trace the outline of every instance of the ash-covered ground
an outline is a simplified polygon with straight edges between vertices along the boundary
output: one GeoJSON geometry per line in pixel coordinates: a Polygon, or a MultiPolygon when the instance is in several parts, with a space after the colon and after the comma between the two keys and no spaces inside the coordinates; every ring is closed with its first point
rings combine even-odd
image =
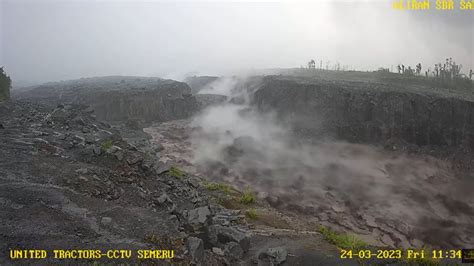
{"type": "MultiPolygon", "coordinates": [[[[96,78],[105,82],[97,93],[107,95],[91,105],[83,95],[94,91],[94,83],[79,84],[71,92],[58,98],[54,92],[66,83],[51,87],[30,88],[43,90],[54,98],[44,98],[42,93],[21,94],[0,105],[0,205],[2,250],[17,249],[154,249],[167,248],[175,250],[175,259],[159,262],[210,265],[256,264],[263,265],[315,265],[356,264],[356,260],[340,260],[337,248],[320,230],[325,228],[344,233],[355,234],[370,245],[365,248],[459,248],[472,246],[474,207],[472,170],[472,127],[469,123],[472,101],[455,98],[448,99],[454,119],[448,131],[436,126],[451,118],[425,115],[426,111],[442,112],[444,108],[439,96],[425,97],[421,90],[416,97],[406,92],[392,98],[394,103],[377,101],[395,93],[387,85],[385,91],[364,87],[378,84],[316,82],[294,77],[289,81],[279,77],[216,78],[201,90],[180,82],[158,80],[150,88],[130,91],[115,87],[117,78],[96,78]],[[337,125],[355,138],[366,137],[381,128],[391,134],[380,136],[383,142],[351,142],[330,135],[312,134],[325,125],[330,129],[337,125]],[[416,124],[413,120],[433,126],[426,132],[402,128],[416,124]],[[406,106],[405,99],[413,101],[417,112],[398,115],[406,106]],[[368,120],[379,107],[385,112],[380,119],[368,120]],[[316,91],[328,84],[332,84],[329,91],[316,91]],[[373,99],[369,109],[364,107],[367,98],[373,99]],[[404,131],[416,133],[417,138],[404,135],[404,131]],[[363,115],[346,111],[351,110],[365,110],[363,115]],[[311,126],[302,131],[305,122],[311,126]],[[115,110],[123,116],[113,116],[115,110]],[[420,146],[426,140],[432,144],[420,146]]],[[[395,264],[401,261],[394,259],[367,263],[395,264]]],[[[4,255],[1,264],[12,263],[4,255]]],[[[128,78],[128,83],[141,78],[128,78]]]]}
{"type": "MultiPolygon", "coordinates": [[[[16,99],[0,103],[0,222],[0,265],[14,265],[17,261],[9,259],[9,250],[37,249],[50,252],[46,260],[24,262],[34,264],[118,263],[203,265],[262,264],[308,265],[315,261],[325,265],[339,263],[354,265],[354,261],[339,261],[336,248],[325,241],[313,230],[304,234],[291,230],[280,230],[274,227],[252,231],[244,210],[227,209],[215,200],[220,192],[213,193],[206,188],[206,180],[176,167],[179,158],[175,158],[171,163],[162,163],[168,155],[161,154],[162,148],[169,149],[168,142],[149,144],[149,138],[135,120],[110,123],[96,120],[95,110],[86,105],[50,102],[38,103],[33,96],[24,101],[16,99]],[[129,258],[113,259],[103,257],[98,261],[86,258],[70,257],[62,260],[52,257],[52,249],[69,251],[78,249],[107,251],[121,249],[131,250],[133,255],[129,258]],[[138,250],[150,251],[163,249],[174,250],[174,258],[165,260],[136,258],[138,250]]],[[[243,193],[232,190],[233,197],[238,197],[243,193]]],[[[272,218],[277,217],[279,213],[272,213],[272,218]]]]}
{"type": "Polygon", "coordinates": [[[474,195],[472,191],[474,183],[468,172],[456,170],[451,161],[417,152],[408,152],[394,144],[382,146],[349,143],[325,138],[320,139],[298,137],[287,124],[279,120],[271,113],[262,113],[249,104],[247,92],[235,86],[235,82],[219,80],[201,91],[229,96],[226,102],[211,106],[187,120],[179,120],[158,124],[144,130],[152,136],[152,142],[164,145],[159,160],[176,162],[188,171],[209,180],[231,184],[235,188],[241,190],[250,189],[270,207],[313,224],[321,224],[339,231],[352,232],[369,243],[377,246],[405,248],[420,248],[424,246],[443,248],[460,248],[474,245],[474,195]]]}

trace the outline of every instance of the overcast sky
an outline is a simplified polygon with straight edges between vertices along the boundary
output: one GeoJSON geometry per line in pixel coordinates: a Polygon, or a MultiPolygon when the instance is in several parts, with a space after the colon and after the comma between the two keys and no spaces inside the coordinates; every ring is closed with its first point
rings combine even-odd
{"type": "Polygon", "coordinates": [[[225,74],[250,69],[298,67],[311,59],[336,62],[363,70],[395,66],[399,63],[413,66],[420,61],[425,68],[448,57],[464,65],[464,70],[474,67],[473,49],[474,45],[474,11],[396,11],[391,8],[391,1],[321,1],[295,3],[291,1],[277,3],[165,1],[90,1],[12,0],[1,0],[0,63],[17,83],[27,81],[42,82],[91,76],[112,75],[138,75],[177,78],[189,73],[202,74],[225,74]]]}

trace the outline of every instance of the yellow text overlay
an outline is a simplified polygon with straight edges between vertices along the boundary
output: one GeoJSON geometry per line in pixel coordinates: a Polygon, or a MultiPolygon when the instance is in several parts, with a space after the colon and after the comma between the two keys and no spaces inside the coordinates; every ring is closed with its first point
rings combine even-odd
{"type": "Polygon", "coordinates": [[[119,249],[115,250],[105,250],[83,249],[75,249],[65,250],[61,249],[49,250],[32,249],[18,250],[13,249],[9,251],[9,258],[13,260],[22,259],[44,259],[48,258],[57,259],[125,259],[174,259],[174,250],[123,250],[119,249]]]}

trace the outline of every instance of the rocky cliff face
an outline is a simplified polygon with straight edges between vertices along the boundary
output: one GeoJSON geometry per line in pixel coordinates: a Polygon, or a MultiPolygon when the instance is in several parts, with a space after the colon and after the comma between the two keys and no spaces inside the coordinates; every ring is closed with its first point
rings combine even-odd
{"type": "Polygon", "coordinates": [[[374,143],[383,143],[389,140],[401,141],[421,146],[430,145],[461,148],[466,148],[474,152],[474,101],[470,95],[463,97],[420,88],[397,88],[396,86],[361,82],[336,82],[309,80],[280,77],[267,77],[254,96],[254,102],[261,110],[276,110],[279,116],[285,119],[290,119],[296,131],[302,134],[317,137],[328,136],[353,142],[374,143]]]}
{"type": "Polygon", "coordinates": [[[5,90],[7,89],[1,89],[0,87],[0,102],[1,102],[5,101],[9,99],[9,91],[5,90]]]}
{"type": "Polygon", "coordinates": [[[191,77],[187,77],[185,80],[186,83],[191,87],[193,94],[195,94],[199,92],[200,90],[204,88],[208,85],[217,80],[218,80],[218,77],[212,76],[193,76],[191,77]]]}
{"type": "Polygon", "coordinates": [[[155,78],[131,77],[101,77],[46,84],[17,94],[16,98],[30,99],[40,102],[49,104],[54,103],[71,103],[89,105],[96,115],[98,119],[112,121],[121,121],[133,119],[138,119],[148,121],[155,121],[159,122],[185,118],[189,117],[198,107],[195,97],[191,95],[191,89],[187,84],[180,82],[155,78]]]}
{"type": "MultiPolygon", "coordinates": [[[[19,243],[25,242],[32,243],[48,251],[58,247],[65,248],[104,250],[115,249],[130,249],[135,254],[127,260],[127,264],[137,264],[136,253],[138,249],[173,249],[176,260],[186,265],[224,265],[239,264],[250,247],[250,236],[247,225],[240,223],[244,217],[239,211],[228,210],[213,203],[213,199],[202,186],[204,180],[190,175],[169,163],[160,162],[158,155],[147,140],[140,146],[131,145],[116,128],[105,122],[100,122],[79,106],[65,105],[52,109],[48,106],[20,101],[13,101],[0,105],[0,195],[0,215],[6,222],[0,224],[0,249],[5,250],[17,248],[19,243]],[[210,252],[211,248],[221,253],[210,252]]],[[[11,260],[5,256],[0,256],[0,265],[11,265],[11,260]]],[[[58,260],[49,255],[44,259],[45,264],[55,264],[58,260]]]]}
{"type": "Polygon", "coordinates": [[[116,121],[132,119],[141,119],[147,121],[167,121],[177,119],[181,119],[189,117],[197,109],[197,102],[194,96],[190,95],[186,87],[182,86],[171,90],[168,89],[162,90],[138,91],[134,92],[113,91],[101,93],[93,100],[91,99],[92,105],[98,118],[102,120],[116,121]]]}
{"type": "Polygon", "coordinates": [[[6,75],[3,69],[3,67],[1,67],[0,70],[0,102],[7,101],[10,97],[11,80],[9,76],[6,75]]]}

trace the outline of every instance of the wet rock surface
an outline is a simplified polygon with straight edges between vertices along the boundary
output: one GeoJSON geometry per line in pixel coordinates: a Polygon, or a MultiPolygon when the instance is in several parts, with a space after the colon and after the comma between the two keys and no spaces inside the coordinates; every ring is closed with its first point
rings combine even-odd
{"type": "Polygon", "coordinates": [[[191,88],[193,93],[196,94],[207,86],[213,82],[214,82],[219,79],[219,77],[213,76],[192,76],[194,77],[189,77],[185,79],[185,81],[191,88]]]}
{"type": "Polygon", "coordinates": [[[280,247],[275,247],[277,248],[268,248],[267,250],[263,251],[258,255],[258,259],[271,265],[279,265],[284,262],[287,258],[288,253],[285,249],[280,247]]]}
{"type": "MultiPolygon", "coordinates": [[[[248,136],[237,137],[226,145],[222,145],[217,161],[203,160],[192,146],[203,134],[199,129],[192,129],[190,120],[180,120],[161,124],[145,129],[152,137],[151,142],[161,142],[165,148],[161,153],[162,159],[173,160],[188,171],[213,181],[226,183],[243,190],[250,186],[257,196],[271,207],[288,214],[292,213],[311,224],[321,224],[338,231],[353,232],[369,243],[379,246],[392,247],[419,248],[426,244],[441,247],[461,247],[472,244],[474,240],[470,236],[473,232],[472,225],[474,200],[467,189],[473,185],[468,173],[453,171],[453,163],[419,153],[412,154],[364,145],[339,142],[315,142],[291,143],[292,147],[285,147],[285,152],[279,149],[273,150],[267,145],[248,136]],[[433,231],[439,232],[433,237],[433,231]]],[[[220,142],[210,135],[204,134],[214,142],[220,142]]],[[[298,223],[298,227],[306,227],[298,223]]]]}
{"type": "MultiPolygon", "coordinates": [[[[79,107],[66,105],[51,109],[41,105],[17,101],[0,105],[0,121],[4,127],[0,133],[0,197],[2,222],[0,226],[1,251],[13,248],[64,249],[70,248],[131,249],[156,249],[163,239],[169,238],[178,243],[189,235],[185,228],[189,222],[183,218],[182,212],[197,210],[197,222],[207,221],[209,226],[213,221],[209,207],[198,207],[208,204],[206,195],[200,195],[199,200],[192,204],[198,188],[189,184],[184,176],[182,180],[168,175],[168,170],[157,174],[152,167],[144,168],[146,154],[129,145],[113,127],[97,121],[79,107]],[[160,243],[149,243],[150,235],[160,243]]],[[[190,258],[205,261],[201,247],[191,240],[193,252],[190,258]]],[[[183,256],[185,249],[184,245],[169,246],[185,261],[183,256]]],[[[215,213],[219,213],[220,207],[212,205],[215,213]]],[[[208,258],[214,254],[209,251],[208,258]]]]}
{"type": "MultiPolygon", "coordinates": [[[[143,89],[138,87],[110,91],[107,83],[95,93],[103,93],[97,106],[71,105],[69,101],[86,102],[93,101],[72,91],[85,82],[49,85],[31,95],[42,104],[16,101],[0,105],[0,212],[3,222],[0,225],[0,248],[169,248],[175,250],[176,258],[172,262],[201,265],[319,265],[354,264],[356,261],[339,261],[337,250],[316,232],[319,225],[360,235],[366,242],[381,247],[418,247],[428,244],[440,248],[471,246],[473,234],[474,200],[470,188],[472,188],[472,175],[458,169],[466,169],[471,155],[469,126],[461,134],[453,123],[453,131],[443,131],[440,138],[447,141],[436,151],[445,150],[446,156],[429,157],[416,140],[389,128],[401,121],[396,119],[388,126],[390,133],[377,147],[330,140],[300,139],[280,142],[265,142],[283,137],[278,128],[264,127],[262,139],[245,131],[248,128],[255,130],[244,119],[234,123],[239,130],[218,132],[212,123],[206,128],[190,119],[151,124],[146,120],[163,121],[188,117],[195,111],[209,105],[231,104],[232,111],[247,119],[257,115],[246,102],[248,98],[240,95],[231,99],[224,96],[204,96],[202,103],[197,104],[181,83],[163,82],[174,91],[163,95],[155,95],[156,80],[141,80],[152,87],[143,89]],[[250,206],[240,204],[234,197],[229,203],[229,194],[251,188],[258,203],[250,206]],[[210,180],[230,185],[224,191],[211,191],[206,185],[210,180]],[[462,167],[457,167],[453,155],[461,157],[462,167]],[[256,211],[258,218],[246,217],[249,210],[256,211]],[[165,103],[157,99],[167,99],[178,104],[165,103]],[[195,152],[210,152],[213,158],[195,152]],[[178,166],[184,173],[176,172],[173,167],[178,166]],[[195,145],[205,140],[200,150],[195,145]],[[68,87],[62,94],[57,89],[68,87]],[[97,118],[117,121],[98,121],[97,118]]],[[[257,92],[254,102],[260,109],[275,108],[282,118],[287,110],[297,115],[293,121],[298,124],[284,124],[301,135],[330,135],[337,131],[333,125],[341,126],[345,135],[333,135],[357,142],[371,140],[372,126],[353,131],[347,120],[331,118],[332,112],[323,113],[328,115],[327,132],[319,132],[318,121],[308,125],[297,119],[301,108],[313,119],[319,105],[312,102],[309,92],[304,98],[299,92],[313,89],[311,83],[288,93],[287,83],[277,83],[276,90],[263,86],[260,77],[250,85],[238,85],[248,91],[257,92]]],[[[356,124],[375,125],[374,109],[363,113],[368,120],[355,117],[356,124]]],[[[130,87],[129,79],[119,80],[115,87],[130,87]]],[[[270,115],[254,122],[267,125],[270,115]]],[[[390,103],[387,108],[395,110],[398,103],[390,103]]],[[[218,114],[226,115],[227,108],[218,109],[218,114]]],[[[331,97],[321,102],[340,101],[331,97]]],[[[358,103],[358,94],[349,98],[358,103]]],[[[461,107],[470,111],[469,102],[461,107]]],[[[345,118],[358,115],[345,113],[345,118]]],[[[96,89],[97,83],[87,89],[96,89]]]]}
{"type": "MultiPolygon", "coordinates": [[[[12,248],[33,249],[132,249],[174,249],[175,257],[172,261],[186,264],[193,263],[200,265],[228,265],[232,263],[243,263],[257,260],[258,253],[251,251],[253,238],[261,235],[252,233],[239,211],[228,210],[213,201],[201,184],[201,177],[184,174],[178,177],[170,174],[175,160],[164,163],[158,159],[167,148],[165,142],[156,154],[149,154],[153,149],[146,139],[139,141],[141,132],[123,131],[127,136],[135,141],[133,146],[119,131],[124,128],[97,121],[91,112],[86,112],[82,106],[64,104],[54,107],[20,101],[0,105],[0,121],[3,126],[0,132],[0,199],[2,223],[0,223],[0,250],[8,250],[12,248]]],[[[1,257],[2,264],[10,262],[5,257],[1,257]]],[[[259,236],[270,240],[274,236],[259,236]]],[[[56,263],[55,259],[41,262],[56,263]]]]}
{"type": "MultiPolygon", "coordinates": [[[[30,100],[47,104],[72,103],[90,106],[99,120],[127,122],[128,127],[140,127],[136,120],[151,121],[165,121],[188,118],[200,107],[195,97],[191,95],[191,88],[186,84],[181,82],[151,77],[110,76],[108,77],[86,78],[68,81],[49,83],[25,89],[14,94],[15,98],[30,100]]],[[[61,111],[54,115],[60,117],[61,111]]]]}
{"type": "MultiPolygon", "coordinates": [[[[329,137],[345,140],[354,143],[387,144],[391,142],[406,148],[414,145],[442,150],[448,150],[451,154],[455,153],[474,152],[474,97],[473,90],[450,90],[418,86],[402,86],[394,84],[359,82],[332,81],[316,79],[279,76],[270,76],[265,78],[261,85],[255,94],[252,102],[262,110],[272,110],[277,112],[281,118],[288,121],[298,134],[315,138],[329,137]]],[[[471,160],[465,162],[466,166],[473,164],[471,160]]]]}
{"type": "Polygon", "coordinates": [[[198,263],[202,261],[204,254],[204,249],[203,242],[201,239],[194,237],[189,237],[187,240],[186,244],[188,251],[192,258],[193,262],[198,263]]]}

